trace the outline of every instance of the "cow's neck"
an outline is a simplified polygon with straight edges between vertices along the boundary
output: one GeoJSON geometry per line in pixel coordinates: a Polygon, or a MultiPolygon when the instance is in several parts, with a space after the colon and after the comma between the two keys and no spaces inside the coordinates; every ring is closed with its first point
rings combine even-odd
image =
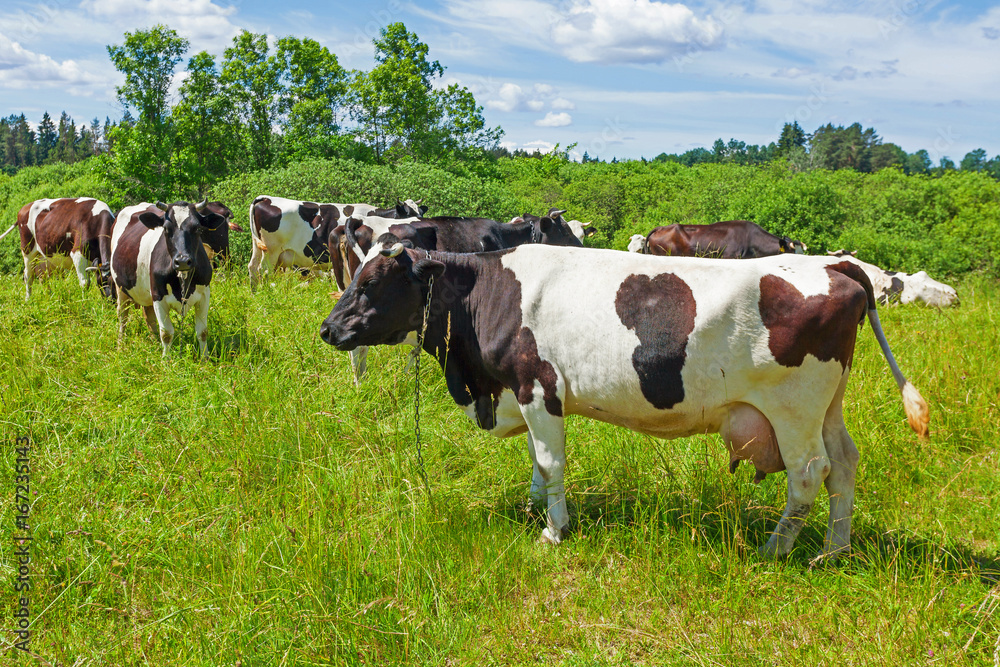
{"type": "Polygon", "coordinates": [[[504,300],[504,295],[495,293],[496,276],[503,272],[499,253],[479,254],[434,254],[433,258],[446,263],[445,273],[434,282],[431,299],[431,311],[423,342],[423,349],[436,358],[444,373],[449,392],[458,405],[466,406],[475,401],[481,417],[480,426],[491,429],[486,413],[493,413],[487,406],[495,406],[504,387],[495,377],[489,360],[484,359],[483,347],[490,348],[494,336],[503,334],[492,324],[491,309],[501,308],[505,313],[512,305],[504,300]]]}
{"type": "Polygon", "coordinates": [[[530,243],[537,242],[537,236],[535,224],[529,221],[514,223],[500,224],[498,232],[505,248],[509,248],[530,243]]]}

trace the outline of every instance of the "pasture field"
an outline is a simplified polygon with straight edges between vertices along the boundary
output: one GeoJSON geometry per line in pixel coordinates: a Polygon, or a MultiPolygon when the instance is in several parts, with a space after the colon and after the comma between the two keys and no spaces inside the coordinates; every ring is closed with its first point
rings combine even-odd
{"type": "Polygon", "coordinates": [[[848,426],[861,451],[852,554],[836,566],[812,563],[827,523],[825,496],[816,505],[790,559],[770,563],[757,555],[785,502],[785,474],[779,473],[754,486],[748,465],[729,475],[727,455],[717,435],[662,442],[597,422],[569,419],[567,484],[573,535],[558,548],[538,544],[542,518],[525,510],[531,471],[523,436],[501,441],[476,431],[448,396],[436,364],[424,355],[421,423],[432,502],[420,484],[414,446],[413,378],[403,348],[372,348],[366,382],[354,387],[347,358],[319,340],[318,327],[332,306],[333,282],[282,273],[251,296],[243,265],[213,280],[208,362],[197,359],[191,316],[180,326],[172,357],[165,359],[136,311],[120,350],[114,308],[93,289],[83,294],[69,274],[41,282],[26,305],[19,276],[0,276],[0,518],[1,654],[3,664],[102,665],[925,665],[1000,665],[1000,290],[992,279],[970,277],[958,284],[962,306],[944,312],[918,307],[882,308],[882,324],[903,370],[932,405],[931,439],[922,444],[908,428],[896,388],[868,325],[862,328],[845,409],[848,426]],[[16,436],[31,436],[31,574],[32,658],[12,649],[16,436]]]}

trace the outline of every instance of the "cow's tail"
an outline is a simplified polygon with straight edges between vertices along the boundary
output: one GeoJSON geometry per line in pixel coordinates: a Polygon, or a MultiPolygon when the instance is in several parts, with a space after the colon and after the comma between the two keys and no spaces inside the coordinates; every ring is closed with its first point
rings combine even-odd
{"type": "Polygon", "coordinates": [[[876,301],[873,288],[867,275],[856,263],[846,260],[828,267],[860,283],[865,290],[867,298],[867,317],[896,383],[901,393],[904,408],[910,427],[923,439],[927,439],[929,431],[929,406],[918,390],[902,373],[898,366],[882,328],[876,307],[876,301]]]}
{"type": "MultiPolygon", "coordinates": [[[[350,217],[345,222],[345,237],[347,247],[351,249],[363,264],[365,257],[355,236],[355,232],[364,222],[357,218],[350,217]]],[[[345,267],[346,265],[346,256],[345,258],[345,267]]]]}
{"type": "Polygon", "coordinates": [[[17,227],[17,223],[16,223],[12,225],[2,234],[0,234],[0,240],[1,240],[7,236],[11,231],[17,227]]]}

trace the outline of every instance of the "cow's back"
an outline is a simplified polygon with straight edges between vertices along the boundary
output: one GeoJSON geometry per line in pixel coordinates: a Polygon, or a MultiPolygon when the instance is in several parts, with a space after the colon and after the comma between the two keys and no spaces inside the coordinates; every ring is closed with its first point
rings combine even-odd
{"type": "MultiPolygon", "coordinates": [[[[835,316],[824,327],[846,318],[848,327],[856,327],[866,301],[863,287],[841,275],[825,270],[825,258],[772,257],[736,263],[713,259],[636,257],[605,250],[564,250],[556,257],[544,248],[524,245],[501,259],[509,274],[502,282],[496,308],[510,310],[519,303],[518,326],[531,330],[540,358],[555,365],[566,378],[566,411],[615,423],[658,436],[669,437],[718,428],[728,405],[739,400],[759,406],[768,399],[766,384],[794,369],[795,355],[776,349],[788,366],[783,366],[771,346],[772,337],[810,328],[816,313],[831,312],[835,316]],[[764,314],[780,312],[786,307],[795,317],[764,324],[764,314]]],[[[842,368],[840,363],[824,367],[835,389],[842,368]]],[[[816,349],[825,362],[841,357],[816,349]]]]}

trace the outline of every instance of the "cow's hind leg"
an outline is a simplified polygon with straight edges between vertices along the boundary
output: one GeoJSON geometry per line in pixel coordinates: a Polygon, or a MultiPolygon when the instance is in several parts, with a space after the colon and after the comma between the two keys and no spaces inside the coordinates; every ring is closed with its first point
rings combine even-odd
{"type": "Polygon", "coordinates": [[[800,422],[801,416],[783,415],[781,419],[769,418],[775,431],[780,452],[787,469],[787,481],[788,493],[785,510],[774,531],[761,552],[767,557],[778,557],[786,555],[790,552],[807,516],[811,510],[821,485],[829,474],[831,467],[823,441],[821,424],[805,424],[800,422]]]}
{"type": "Polygon", "coordinates": [[[150,332],[155,338],[159,338],[159,326],[152,306],[143,306],[142,308],[147,326],[150,332]]]}
{"type": "Polygon", "coordinates": [[[128,310],[131,299],[119,288],[117,291],[117,313],[119,325],[118,341],[117,343],[119,348],[123,345],[128,317],[128,310]]]}
{"type": "Polygon", "coordinates": [[[207,325],[210,300],[210,289],[208,285],[197,288],[201,295],[194,307],[194,311],[195,331],[202,358],[207,357],[207,325]]]}
{"type": "Polygon", "coordinates": [[[34,279],[34,265],[38,256],[37,253],[32,252],[23,255],[24,267],[24,280],[26,293],[25,300],[29,300],[31,295],[31,286],[34,279]]]}
{"type": "Polygon", "coordinates": [[[261,266],[264,258],[264,253],[258,244],[258,241],[255,237],[252,241],[252,252],[251,259],[248,266],[248,270],[251,288],[252,290],[256,288],[262,268],[261,266]]]}
{"type": "Polygon", "coordinates": [[[823,440],[831,464],[830,472],[825,481],[829,497],[830,509],[829,522],[822,555],[830,558],[850,552],[851,525],[854,503],[855,482],[859,453],[844,423],[842,411],[842,401],[849,373],[849,368],[844,374],[836,395],[827,411],[823,426],[823,440]]]}
{"type": "Polygon", "coordinates": [[[89,288],[90,280],[89,274],[86,270],[90,262],[82,252],[78,250],[74,250],[70,252],[70,258],[76,272],[80,286],[84,289],[89,288]]]}

